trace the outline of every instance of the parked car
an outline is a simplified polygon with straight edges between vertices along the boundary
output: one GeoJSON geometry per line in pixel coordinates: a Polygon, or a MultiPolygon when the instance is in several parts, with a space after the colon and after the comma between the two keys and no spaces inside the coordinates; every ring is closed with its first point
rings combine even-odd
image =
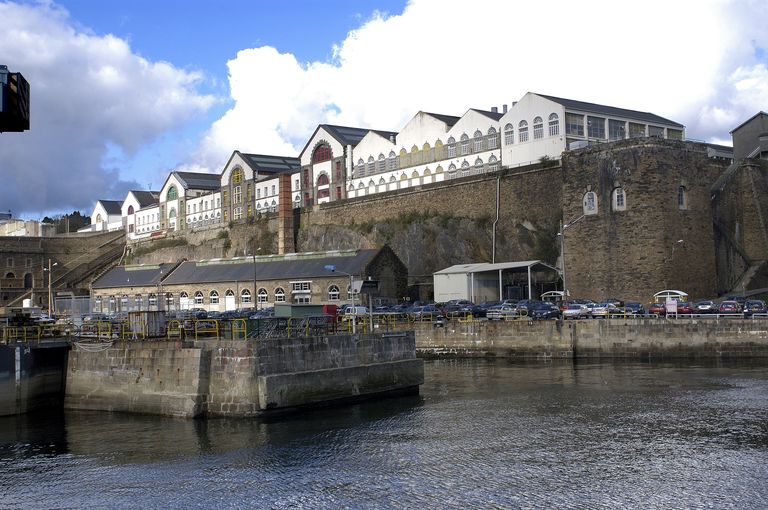
{"type": "Polygon", "coordinates": [[[645,315],[646,310],[643,304],[639,302],[627,301],[629,302],[625,302],[624,307],[626,314],[631,315],[639,316],[640,315],[645,315]]]}
{"type": "Polygon", "coordinates": [[[431,321],[442,317],[442,311],[434,305],[425,305],[423,306],[417,306],[412,309],[409,313],[409,319],[416,321],[431,321]]]}
{"type": "Polygon", "coordinates": [[[692,304],[689,302],[682,301],[677,303],[677,313],[680,314],[691,314],[694,312],[694,308],[692,304]]]}
{"type": "Polygon", "coordinates": [[[489,320],[505,320],[513,318],[518,316],[518,311],[516,307],[511,305],[498,305],[490,307],[486,314],[486,318],[489,320]]]}
{"type": "Polygon", "coordinates": [[[718,314],[736,314],[741,313],[741,308],[738,302],[734,300],[726,300],[721,302],[718,308],[718,314]]]}
{"type": "Polygon", "coordinates": [[[765,302],[761,300],[746,300],[743,311],[745,316],[751,316],[755,314],[765,314],[767,311],[765,302]]]}
{"type": "Polygon", "coordinates": [[[718,307],[713,301],[706,300],[695,303],[694,308],[694,312],[698,314],[702,314],[715,313],[718,307]]]}
{"type": "Polygon", "coordinates": [[[652,315],[662,316],[666,316],[666,310],[665,303],[651,303],[648,308],[648,313],[652,315]]]}
{"type": "Polygon", "coordinates": [[[619,314],[619,309],[611,303],[604,303],[598,303],[593,306],[591,310],[592,316],[594,318],[608,318],[612,314],[619,314]]]}
{"type": "Polygon", "coordinates": [[[579,304],[573,303],[566,306],[565,310],[562,310],[563,319],[583,319],[591,317],[591,312],[589,308],[583,304],[579,304]]]}
{"type": "Polygon", "coordinates": [[[530,317],[535,320],[548,319],[557,319],[560,317],[561,313],[558,307],[553,303],[544,303],[537,306],[533,307],[528,310],[530,317]]]}

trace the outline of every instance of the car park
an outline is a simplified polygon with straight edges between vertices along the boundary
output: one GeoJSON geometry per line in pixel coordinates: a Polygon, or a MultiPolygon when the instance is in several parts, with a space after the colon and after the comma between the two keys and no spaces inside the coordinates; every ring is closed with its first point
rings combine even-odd
{"type": "Polygon", "coordinates": [[[518,315],[518,311],[516,307],[512,305],[497,305],[490,308],[486,313],[486,318],[489,320],[505,320],[517,317],[518,315]]]}
{"type": "Polygon", "coordinates": [[[627,315],[639,316],[647,314],[645,308],[643,304],[639,302],[627,301],[624,305],[624,309],[627,315]]]}
{"type": "Polygon", "coordinates": [[[591,312],[593,318],[609,318],[610,314],[615,314],[619,312],[619,309],[611,303],[597,303],[592,307],[591,312]]]}

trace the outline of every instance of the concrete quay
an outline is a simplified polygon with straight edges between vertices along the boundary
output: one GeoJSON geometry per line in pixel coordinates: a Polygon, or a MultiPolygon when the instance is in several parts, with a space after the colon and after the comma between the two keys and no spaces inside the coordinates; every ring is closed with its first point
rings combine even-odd
{"type": "Polygon", "coordinates": [[[675,319],[641,318],[602,319],[563,321],[548,320],[540,321],[522,320],[501,322],[497,321],[450,321],[443,327],[436,327],[430,323],[417,323],[413,325],[418,353],[422,357],[501,357],[515,359],[593,359],[612,360],[735,359],[768,358],[768,319],[745,319],[734,317],[722,318],[683,318],[675,319]]]}
{"type": "Polygon", "coordinates": [[[149,342],[116,341],[100,350],[91,345],[75,343],[69,355],[64,408],[71,409],[131,412],[183,417],[251,417],[337,401],[355,400],[390,394],[416,393],[424,378],[423,361],[415,356],[415,340],[412,332],[242,340],[165,341],[149,342]]]}

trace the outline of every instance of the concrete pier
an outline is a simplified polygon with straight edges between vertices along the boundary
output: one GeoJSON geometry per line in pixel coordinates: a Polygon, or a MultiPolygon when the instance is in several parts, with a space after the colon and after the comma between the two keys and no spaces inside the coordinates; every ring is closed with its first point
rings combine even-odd
{"type": "Polygon", "coordinates": [[[65,370],[69,348],[69,343],[65,341],[47,341],[43,342],[0,344],[0,416],[16,415],[52,406],[59,407],[64,394],[65,382],[65,370]]]}
{"type": "Polygon", "coordinates": [[[254,417],[270,412],[342,400],[369,398],[390,393],[416,392],[423,381],[423,362],[415,356],[415,340],[412,331],[386,334],[367,334],[229,341],[211,340],[192,342],[116,342],[99,350],[90,345],[86,351],[75,344],[68,362],[65,408],[133,412],[185,417],[254,417]]]}

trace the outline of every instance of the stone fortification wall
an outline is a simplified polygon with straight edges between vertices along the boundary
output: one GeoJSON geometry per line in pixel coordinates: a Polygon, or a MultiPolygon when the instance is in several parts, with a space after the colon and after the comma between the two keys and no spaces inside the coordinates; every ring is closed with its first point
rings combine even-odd
{"type": "Polygon", "coordinates": [[[267,410],[282,409],[315,404],[331,400],[353,398],[385,392],[415,390],[423,381],[423,364],[415,355],[415,340],[412,333],[398,333],[389,335],[343,335],[294,339],[270,339],[255,341],[201,341],[190,345],[168,342],[119,342],[99,353],[76,349],[70,354],[65,408],[135,412],[175,416],[255,416],[267,410]]]}
{"type": "Polygon", "coordinates": [[[716,319],[673,319],[639,319],[568,321],[518,321],[502,323],[481,321],[464,323],[452,322],[444,328],[436,328],[429,324],[415,324],[416,347],[424,356],[492,356],[527,359],[572,358],[594,358],[644,360],[685,359],[768,358],[768,320],[716,319]]]}
{"type": "Polygon", "coordinates": [[[572,222],[584,214],[583,201],[587,192],[595,192],[597,196],[597,214],[586,216],[565,231],[566,283],[572,296],[596,299],[613,298],[649,302],[655,292],[665,289],[678,289],[689,293],[692,299],[712,297],[716,294],[715,260],[710,187],[725,169],[723,163],[707,157],[705,145],[656,139],[632,139],[564,154],[563,162],[563,207],[565,222],[572,222]],[[618,188],[624,189],[626,210],[617,210],[613,203],[613,192],[618,188]],[[678,201],[680,187],[684,187],[685,203],[681,207],[678,201]]]}

